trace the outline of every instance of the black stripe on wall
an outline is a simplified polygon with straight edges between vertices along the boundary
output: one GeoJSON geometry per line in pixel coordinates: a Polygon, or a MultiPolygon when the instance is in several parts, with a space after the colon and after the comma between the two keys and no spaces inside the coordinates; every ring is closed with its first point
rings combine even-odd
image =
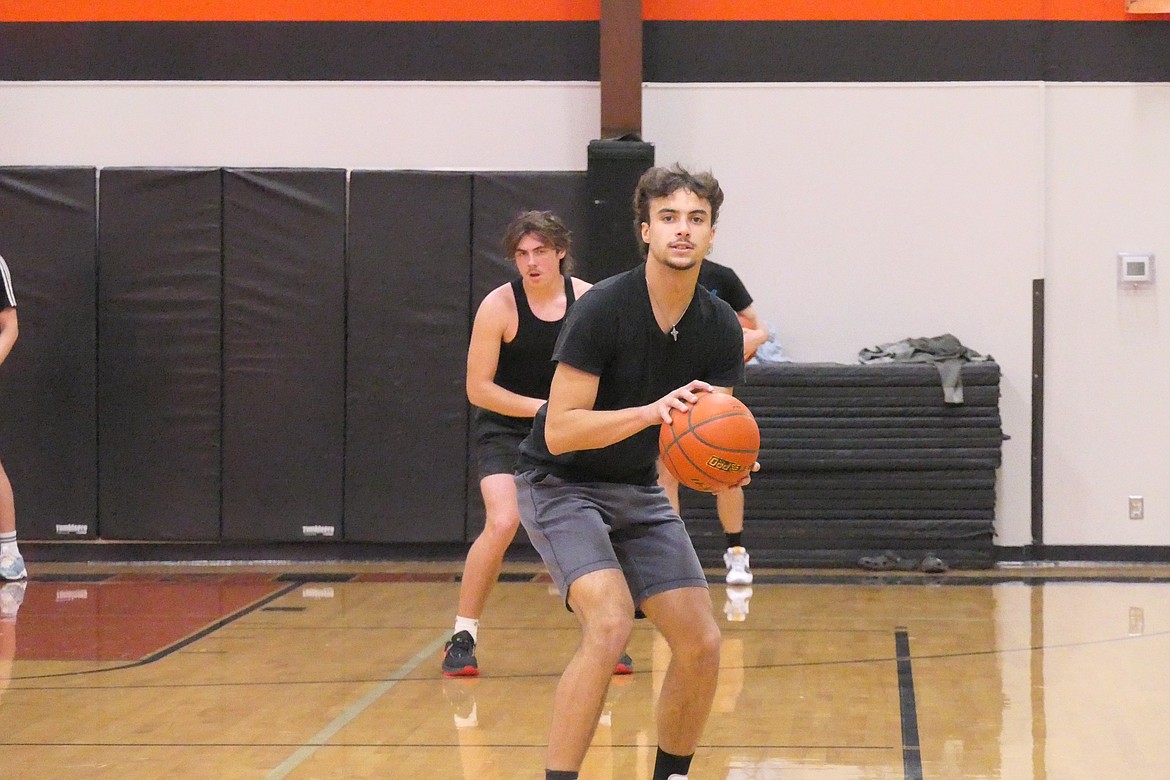
{"type": "Polygon", "coordinates": [[[1066,82],[1170,82],[1170,24],[1156,21],[1111,23],[1101,22],[1070,22],[1048,25],[1047,32],[1044,80],[1066,82]]]}
{"type": "Polygon", "coordinates": [[[1170,80],[1170,25],[1138,22],[1051,22],[1027,21],[918,22],[665,22],[647,23],[644,45],[646,82],[823,82],[1046,81],[1155,82],[1170,80]]]}
{"type": "Polygon", "coordinates": [[[1043,22],[811,22],[665,22],[647,23],[644,40],[645,80],[652,82],[889,82],[1041,80],[1043,22]]]}
{"type": "Polygon", "coordinates": [[[595,22],[460,23],[0,23],[0,80],[24,81],[39,80],[490,80],[597,81],[599,77],[599,25],[595,22]]]}
{"type": "MultiPolygon", "coordinates": [[[[599,77],[599,28],[596,22],[302,23],[191,23],[0,23],[0,80],[270,80],[289,81],[350,80],[480,80],[597,81],[599,77]]],[[[1147,22],[954,21],[950,22],[866,21],[801,21],[797,22],[647,22],[644,31],[644,80],[651,82],[821,82],[1050,81],[1170,82],[1170,24],[1147,22]]]]}

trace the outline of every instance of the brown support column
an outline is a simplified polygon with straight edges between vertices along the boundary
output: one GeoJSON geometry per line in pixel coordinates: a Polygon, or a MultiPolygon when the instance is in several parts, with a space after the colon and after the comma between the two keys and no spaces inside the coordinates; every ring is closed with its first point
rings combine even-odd
{"type": "Polygon", "coordinates": [[[593,282],[635,266],[643,260],[633,227],[632,194],[642,173],[654,164],[654,147],[641,138],[642,74],[642,0],[601,0],[600,47],[601,138],[590,142],[588,150],[587,185],[589,204],[588,240],[577,247],[578,275],[593,282]]]}
{"type": "Polygon", "coordinates": [[[642,0],[601,0],[600,43],[601,139],[613,139],[632,134],[641,136],[642,74],[642,0]]]}

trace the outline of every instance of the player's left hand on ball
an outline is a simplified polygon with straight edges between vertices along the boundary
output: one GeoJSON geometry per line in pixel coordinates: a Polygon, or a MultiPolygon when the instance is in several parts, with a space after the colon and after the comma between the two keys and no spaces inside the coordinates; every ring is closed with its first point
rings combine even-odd
{"type": "Polygon", "coordinates": [[[749,472],[744,477],[742,480],[732,487],[743,487],[747,485],[751,482],[751,475],[754,473],[759,471],[761,467],[758,461],[753,464],[753,465],[749,472]]]}

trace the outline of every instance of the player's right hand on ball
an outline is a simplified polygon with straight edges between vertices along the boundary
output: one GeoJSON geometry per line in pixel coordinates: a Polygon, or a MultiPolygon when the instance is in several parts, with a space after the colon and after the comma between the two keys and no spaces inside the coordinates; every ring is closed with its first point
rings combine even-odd
{"type": "Polygon", "coordinates": [[[697,401],[698,393],[711,392],[713,388],[709,383],[699,380],[694,380],[686,385],[671,392],[652,405],[655,409],[657,414],[657,422],[670,423],[672,409],[684,412],[688,411],[691,405],[697,401]]]}

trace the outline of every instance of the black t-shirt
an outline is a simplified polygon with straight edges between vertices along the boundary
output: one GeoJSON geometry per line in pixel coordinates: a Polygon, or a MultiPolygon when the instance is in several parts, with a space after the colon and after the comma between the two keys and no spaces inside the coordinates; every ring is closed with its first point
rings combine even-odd
{"type": "Polygon", "coordinates": [[[753,303],[753,299],[740,279],[733,269],[707,259],[702,262],[698,283],[721,299],[727,302],[735,312],[740,312],[747,308],[753,303]]]}
{"type": "MultiPolygon", "coordinates": [[[[552,358],[599,378],[595,410],[616,410],[648,404],[697,378],[717,386],[733,386],[743,380],[743,332],[732,308],[700,286],[677,326],[677,342],[657,326],[649,298],[643,265],[597,283],[569,312],[552,358]]],[[[521,445],[518,472],[533,470],[577,482],[610,482],[649,485],[656,481],[658,426],[651,426],[630,437],[605,448],[572,452],[554,456],[548,452],[544,437],[547,403],[536,415],[531,433],[521,445]]]]}

